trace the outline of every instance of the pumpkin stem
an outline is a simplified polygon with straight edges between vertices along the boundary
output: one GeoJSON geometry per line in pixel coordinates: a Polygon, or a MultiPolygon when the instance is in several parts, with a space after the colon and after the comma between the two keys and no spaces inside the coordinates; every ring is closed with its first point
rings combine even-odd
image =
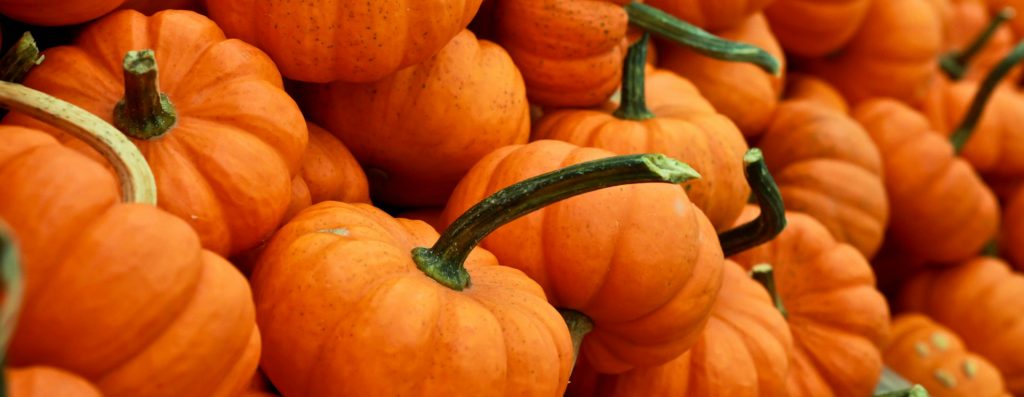
{"type": "Polygon", "coordinates": [[[750,272],[752,278],[763,286],[768,292],[777,310],[782,314],[784,318],[788,319],[788,312],[785,307],[776,286],[773,267],[769,264],[758,264],[753,266],[750,272]]]}
{"type": "Polygon", "coordinates": [[[619,185],[652,182],[678,184],[701,177],[698,173],[688,165],[660,154],[639,154],[618,156],[577,164],[525,180],[500,190],[469,209],[450,225],[431,248],[418,247],[412,250],[413,260],[422,271],[440,283],[455,290],[462,290],[470,285],[469,275],[464,266],[464,262],[474,248],[489,234],[501,226],[555,202],[596,190],[619,185]]]}
{"type": "Polygon", "coordinates": [[[930,395],[924,387],[918,384],[916,384],[910,388],[877,394],[874,395],[874,397],[929,397],[930,395]]]}
{"type": "Polygon", "coordinates": [[[874,392],[876,394],[880,394],[893,391],[912,388],[912,385],[907,380],[886,365],[883,365],[882,371],[874,392]]]}
{"type": "MultiPolygon", "coordinates": [[[[3,300],[0,306],[0,365],[5,365],[7,351],[21,307],[24,285],[17,247],[6,225],[0,222],[0,284],[3,290],[3,300]]],[[[0,394],[7,396],[7,387],[6,376],[0,374],[0,394]]]]}
{"type": "Polygon", "coordinates": [[[573,349],[573,369],[578,359],[580,348],[584,337],[593,330],[593,322],[589,317],[575,310],[563,309],[558,309],[559,313],[561,314],[567,325],[572,339],[573,349]]]}
{"type": "Polygon", "coordinates": [[[126,55],[123,62],[125,87],[125,97],[115,105],[113,121],[116,127],[131,137],[144,140],[157,138],[168,132],[175,125],[177,118],[175,108],[165,93],[160,92],[159,85],[158,69],[154,52],[149,49],[139,51],[129,51],[126,55]]]}
{"type": "Polygon", "coordinates": [[[945,54],[940,57],[940,67],[949,78],[954,81],[961,80],[968,69],[969,63],[981,50],[987,44],[999,27],[1009,20],[1015,18],[1015,10],[1007,6],[997,13],[990,22],[963,51],[952,51],[945,54]]]}
{"type": "Polygon", "coordinates": [[[1013,48],[1011,52],[998,63],[989,73],[981,83],[966,114],[952,135],[951,140],[955,152],[959,154],[963,149],[981,118],[989,99],[1001,81],[1010,71],[1014,67],[1024,59],[1024,39],[1013,48]]]}
{"type": "Polygon", "coordinates": [[[9,82],[18,83],[22,82],[30,70],[35,66],[40,64],[45,58],[40,53],[35,40],[30,32],[25,32],[21,37],[0,59],[0,80],[9,82]]]}
{"type": "Polygon", "coordinates": [[[623,65],[621,102],[619,107],[613,114],[616,118],[627,120],[644,120],[656,117],[646,106],[645,89],[645,74],[649,37],[649,33],[644,32],[639,40],[629,48],[623,65]]]}
{"type": "Polygon", "coordinates": [[[0,81],[0,106],[28,115],[53,126],[86,143],[106,158],[111,164],[121,182],[122,198],[124,202],[156,205],[156,186],[154,176],[145,159],[136,146],[114,127],[91,113],[69,103],[36,90],[17,84],[0,81]]]}
{"type": "Polygon", "coordinates": [[[634,1],[624,7],[628,15],[630,23],[638,27],[689,48],[705,56],[725,61],[751,63],[776,76],[781,74],[780,63],[773,55],[758,47],[748,44],[727,40],[709,33],[704,30],[656,8],[634,1]]]}
{"type": "Polygon", "coordinates": [[[757,148],[752,148],[744,155],[745,173],[747,181],[760,208],[760,214],[753,220],[718,235],[725,256],[728,257],[769,241],[782,232],[786,225],[785,208],[780,192],[764,161],[762,152],[757,148]]]}

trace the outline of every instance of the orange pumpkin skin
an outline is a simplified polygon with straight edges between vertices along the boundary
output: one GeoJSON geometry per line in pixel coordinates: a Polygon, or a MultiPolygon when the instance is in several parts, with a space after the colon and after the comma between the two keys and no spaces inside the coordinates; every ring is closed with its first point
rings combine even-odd
{"type": "Polygon", "coordinates": [[[995,258],[979,257],[953,267],[942,269],[933,269],[919,274],[906,284],[899,298],[902,310],[925,314],[957,334],[971,351],[984,357],[999,369],[1010,393],[1016,395],[1024,393],[1024,356],[1021,352],[1022,345],[1018,343],[1024,328],[1024,276],[1013,272],[1005,262],[995,258]]]}
{"type": "Polygon", "coordinates": [[[883,168],[881,156],[870,135],[855,121],[847,115],[808,100],[786,100],[779,106],[771,123],[757,145],[764,154],[766,162],[778,185],[787,209],[805,213],[822,223],[839,242],[850,244],[868,258],[873,257],[883,241],[889,217],[889,204],[883,179],[883,168]]]}
{"type": "Polygon", "coordinates": [[[766,8],[765,13],[776,37],[787,53],[805,57],[822,57],[841,49],[854,37],[863,22],[872,0],[777,0],[766,8]]]}
{"type": "MultiPolygon", "coordinates": [[[[948,26],[949,33],[944,47],[945,51],[963,50],[974,41],[978,34],[984,30],[991,20],[984,0],[955,0],[951,6],[951,22],[948,26]]],[[[1014,34],[1010,26],[1005,25],[999,27],[981,50],[971,59],[963,79],[975,81],[980,81],[1002,59],[1010,52],[1015,42],[1014,34]]],[[[1011,76],[1019,76],[1019,67],[1012,72],[1011,76]]],[[[1016,77],[1007,77],[1005,81],[1015,81],[1016,77]]],[[[1017,18],[1013,18],[1008,21],[1011,23],[1017,18]]]]}
{"type": "Polygon", "coordinates": [[[889,235],[909,254],[931,262],[949,263],[972,257],[994,236],[998,228],[999,210],[994,194],[985,185],[967,162],[954,155],[952,145],[938,133],[932,132],[927,120],[920,114],[901,103],[890,99],[875,99],[864,102],[853,111],[854,117],[869,133],[880,151],[885,171],[884,179],[891,210],[889,235]]]}
{"type": "MultiPolygon", "coordinates": [[[[604,373],[621,373],[638,366],[652,366],[670,361],[693,345],[701,333],[721,284],[722,253],[713,226],[689,200],[681,186],[664,184],[639,184],[605,189],[558,202],[499,228],[480,243],[505,265],[520,269],[540,284],[552,306],[579,311],[591,318],[595,327],[583,340],[580,360],[587,359],[595,370],[604,373]]],[[[581,148],[561,141],[541,140],[525,145],[505,147],[490,154],[477,163],[456,188],[444,212],[445,223],[449,224],[472,205],[501,188],[522,180],[572,164],[612,156],[612,152],[591,148],[581,148]]]]}
{"type": "MultiPolygon", "coordinates": [[[[837,242],[821,224],[809,216],[794,212],[786,212],[787,227],[775,240],[731,258],[748,269],[758,264],[767,263],[774,267],[777,289],[786,309],[794,346],[787,387],[790,396],[861,396],[870,395],[881,372],[882,360],[880,349],[889,334],[889,311],[885,299],[875,288],[875,279],[867,260],[851,246],[837,242]]],[[[750,205],[737,223],[753,219],[759,210],[750,205]]]]}
{"type": "Polygon", "coordinates": [[[833,87],[825,81],[811,75],[801,74],[788,74],[786,84],[786,100],[806,100],[829,108],[844,114],[849,114],[849,105],[839,92],[833,87]]]}
{"type": "Polygon", "coordinates": [[[200,10],[201,1],[197,0],[126,0],[121,8],[128,9],[133,9],[148,15],[164,10],[172,9],[185,10],[200,10]]]}
{"type": "Polygon", "coordinates": [[[8,361],[15,366],[47,365],[67,369],[91,381],[108,396],[231,396],[240,391],[255,372],[260,352],[260,342],[250,290],[243,276],[221,257],[201,249],[198,237],[184,221],[148,205],[118,204],[119,192],[113,175],[101,165],[62,145],[41,131],[4,125],[0,130],[0,181],[5,187],[0,199],[0,217],[6,220],[19,240],[26,282],[24,303],[9,351],[8,361]]]}
{"type": "Polygon", "coordinates": [[[324,83],[332,81],[367,82],[378,80],[401,69],[424,61],[436,53],[470,23],[482,0],[462,0],[367,2],[352,0],[318,0],[299,2],[284,0],[206,0],[208,15],[232,37],[251,43],[267,52],[288,79],[324,83]]]}
{"type": "MultiPolygon", "coordinates": [[[[769,74],[750,64],[720,61],[705,56],[683,47],[669,43],[659,46],[659,66],[672,71],[688,79],[696,85],[702,95],[721,113],[734,121],[746,137],[753,137],[759,135],[770,121],[782,93],[783,79],[769,74]]],[[[724,38],[752,44],[766,50],[780,61],[780,69],[784,75],[785,59],[778,43],[773,36],[763,15],[757,13],[734,28],[715,33],[724,38]]]]}
{"type": "MultiPolygon", "coordinates": [[[[124,97],[122,59],[129,50],[155,47],[161,87],[177,110],[177,124],[163,136],[149,140],[132,139],[145,156],[156,176],[160,207],[184,220],[199,232],[204,248],[221,254],[235,254],[253,247],[273,232],[285,214],[290,198],[290,183],[299,166],[308,139],[305,123],[296,104],[282,89],[282,81],[272,62],[256,48],[236,40],[227,40],[212,21],[191,11],[163,11],[150,17],[128,10],[112,14],[85,29],[73,46],[56,47],[45,52],[46,61],[33,69],[24,84],[77,105],[108,121],[112,121],[115,104],[124,97]]],[[[24,125],[50,132],[76,149],[93,153],[85,144],[22,114],[13,113],[4,119],[5,124],[24,125]]]]}
{"type": "Polygon", "coordinates": [[[1024,229],[1024,189],[1017,188],[1014,194],[1010,196],[1003,208],[1004,212],[1002,223],[1001,249],[1009,261],[1018,269],[1024,269],[1024,229]]]}
{"type": "MultiPolygon", "coordinates": [[[[1011,7],[1020,12],[1024,9],[1024,0],[986,0],[990,11],[994,13],[999,11],[1007,7],[1011,7]]],[[[1014,18],[1008,21],[1010,26],[1017,37],[1021,37],[1024,36],[1024,20],[1021,18],[1014,18]]]]}
{"type": "Polygon", "coordinates": [[[343,143],[326,130],[312,123],[308,123],[309,131],[309,142],[302,161],[302,167],[299,173],[309,191],[310,197],[313,203],[331,200],[336,201],[369,203],[368,185],[365,174],[351,153],[343,143]]]}
{"type": "Polygon", "coordinates": [[[628,0],[503,0],[496,3],[498,41],[508,52],[523,75],[531,103],[551,107],[586,107],[599,105],[614,93],[621,81],[622,65],[628,46],[627,34],[628,17],[621,5],[628,4],[628,0]]]}
{"type": "Polygon", "coordinates": [[[1007,396],[1001,374],[993,365],[983,358],[968,351],[959,337],[951,331],[921,314],[912,313],[899,315],[892,320],[892,337],[884,351],[885,362],[888,366],[911,382],[924,386],[930,394],[939,397],[998,397],[1007,396]]]}
{"type": "Polygon", "coordinates": [[[122,5],[126,0],[33,0],[29,1],[19,0],[0,0],[0,13],[8,17],[35,25],[52,26],[70,25],[85,22],[102,16],[122,5]]]}
{"type": "Polygon", "coordinates": [[[596,373],[583,359],[575,367],[566,396],[573,397],[722,396],[749,397],[786,396],[786,382],[792,345],[792,337],[785,320],[776,308],[763,287],[755,281],[736,263],[726,260],[723,275],[723,284],[705,331],[693,348],[667,364],[656,367],[639,368],[619,375],[603,375],[596,373]]]}
{"type": "Polygon", "coordinates": [[[481,249],[474,250],[465,264],[472,281],[470,287],[462,291],[451,290],[418,270],[409,253],[414,247],[431,246],[439,235],[424,222],[392,218],[371,205],[323,202],[305,210],[276,233],[258,262],[252,281],[264,347],[261,366],[276,387],[286,396],[364,395],[368,396],[419,394],[455,396],[495,395],[495,390],[504,390],[502,395],[545,396],[561,395],[567,382],[574,352],[563,318],[546,302],[541,288],[517,270],[499,265],[494,256],[481,249]]]}
{"type": "Polygon", "coordinates": [[[103,395],[95,386],[78,376],[56,368],[48,367],[28,367],[24,368],[5,368],[7,395],[13,397],[102,397],[103,395]]]}
{"type": "Polygon", "coordinates": [[[823,77],[839,89],[850,102],[854,104],[873,97],[891,97],[913,105],[919,103],[925,96],[928,84],[938,71],[936,67],[943,43],[943,25],[937,10],[926,0],[890,0],[886,1],[872,1],[863,23],[857,33],[837,55],[831,57],[812,60],[806,63],[808,70],[823,77]]]}
{"type": "Polygon", "coordinates": [[[551,139],[565,141],[576,145],[600,148],[619,154],[660,153],[687,163],[701,174],[702,178],[686,183],[687,194],[693,204],[700,208],[718,230],[725,230],[731,227],[749,198],[750,190],[744,177],[742,158],[747,146],[743,136],[731,121],[717,112],[687,80],[667,71],[654,71],[646,80],[645,86],[651,87],[653,92],[647,94],[649,108],[657,117],[644,120],[619,119],[609,111],[568,109],[546,114],[534,127],[533,139],[551,139]]]}
{"type": "Polygon", "coordinates": [[[308,86],[302,97],[310,116],[340,139],[367,170],[374,202],[405,206],[442,205],[458,181],[477,160],[498,147],[527,142],[530,127],[529,110],[522,78],[512,61],[502,48],[488,41],[479,41],[467,30],[457,36],[440,53],[421,64],[405,69],[376,83],[358,84],[338,82],[321,86],[308,86]]]}
{"type": "Polygon", "coordinates": [[[645,3],[674,15],[690,23],[709,30],[717,30],[729,29],[741,24],[748,17],[760,11],[776,0],[646,0],[645,3]]]}

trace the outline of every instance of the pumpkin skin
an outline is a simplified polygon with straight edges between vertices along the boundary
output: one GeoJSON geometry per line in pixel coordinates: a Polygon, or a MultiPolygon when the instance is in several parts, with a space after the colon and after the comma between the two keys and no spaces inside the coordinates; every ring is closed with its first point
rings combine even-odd
{"type": "Polygon", "coordinates": [[[257,264],[252,283],[264,345],[261,367],[283,395],[292,396],[428,394],[458,396],[494,395],[495,390],[504,390],[503,395],[555,396],[564,392],[574,354],[565,322],[546,301],[542,289],[519,271],[499,265],[493,255],[476,248],[465,263],[473,282],[466,290],[456,291],[437,283],[418,269],[410,256],[411,248],[432,245],[439,235],[424,222],[396,219],[369,205],[323,202],[303,211],[276,234],[257,264]],[[381,360],[382,355],[402,360],[381,360]]]}
{"type": "Polygon", "coordinates": [[[968,349],[984,357],[999,369],[1010,393],[1016,395],[1024,393],[1024,359],[1019,342],[1024,328],[1024,281],[1024,276],[1013,272],[1005,262],[994,258],[978,257],[950,268],[930,270],[919,274],[906,284],[899,299],[902,310],[923,313],[960,336],[968,349]]]}
{"type": "Polygon", "coordinates": [[[863,22],[872,0],[776,0],[766,8],[765,13],[771,25],[773,32],[786,53],[806,57],[822,57],[841,49],[854,37],[863,22]]]}
{"type": "Polygon", "coordinates": [[[56,368],[48,367],[28,367],[24,368],[5,368],[7,395],[13,397],[102,397],[103,395],[95,386],[78,376],[56,368]]]}
{"type": "MultiPolygon", "coordinates": [[[[696,85],[702,95],[722,114],[733,120],[746,137],[754,137],[760,134],[770,121],[781,95],[783,86],[783,78],[767,74],[754,65],[716,60],[699,54],[689,49],[671,43],[659,42],[659,66],[672,71],[688,79],[696,85]]],[[[763,15],[757,14],[745,20],[735,28],[715,33],[723,38],[755,45],[767,51],[779,60],[781,73],[785,73],[785,59],[778,43],[773,36],[763,15]]]]}
{"type": "MultiPolygon", "coordinates": [[[[586,359],[595,370],[604,373],[621,373],[638,366],[651,366],[668,362],[691,347],[700,335],[722,282],[722,253],[713,226],[701,212],[690,203],[682,187],[664,184],[641,184],[609,188],[561,201],[504,225],[482,241],[481,246],[494,254],[504,265],[520,269],[540,285],[553,306],[582,312],[593,321],[594,327],[581,344],[580,360],[586,359]]],[[[611,156],[612,152],[591,148],[581,148],[561,141],[541,140],[529,144],[502,148],[481,159],[462,180],[449,201],[443,216],[446,226],[471,206],[499,189],[528,178],[572,164],[611,156]]]]}
{"type": "MultiPolygon", "coordinates": [[[[859,396],[870,395],[881,372],[882,360],[880,349],[889,334],[889,310],[884,297],[874,288],[875,280],[869,264],[859,252],[851,246],[837,242],[823,226],[811,217],[797,212],[786,212],[787,227],[775,240],[732,257],[738,263],[748,269],[766,262],[774,267],[777,290],[788,312],[788,322],[793,338],[793,351],[787,386],[790,396],[859,396]]],[[[737,223],[755,218],[759,210],[750,205],[737,223]]]]}
{"type": "MultiPolygon", "coordinates": [[[[948,34],[944,49],[946,51],[963,50],[973,42],[979,33],[984,30],[992,19],[989,14],[984,0],[955,0],[951,5],[951,21],[947,26],[948,34]]],[[[974,81],[979,81],[1002,59],[1011,51],[1015,41],[1011,26],[1003,25],[998,28],[980,51],[972,57],[963,79],[974,81]]],[[[1019,75],[1021,68],[1016,68],[1012,75],[1019,75]]],[[[1008,77],[1006,81],[1016,81],[1015,77],[1008,77]]],[[[1016,18],[1010,18],[1011,22],[1016,18]]]]}
{"type": "Polygon", "coordinates": [[[757,145],[764,154],[766,162],[778,185],[787,209],[805,213],[822,223],[839,242],[850,244],[868,258],[872,258],[882,244],[889,217],[889,204],[883,179],[883,168],[881,156],[870,135],[855,121],[845,114],[808,100],[786,100],[779,106],[772,121],[757,145]]]}
{"type": "Polygon", "coordinates": [[[892,337],[884,351],[885,362],[888,366],[908,380],[923,386],[935,397],[996,397],[1009,396],[1005,391],[1003,379],[998,370],[983,358],[968,351],[959,337],[951,331],[921,314],[912,313],[899,315],[892,320],[892,337]]]}
{"type": "Polygon", "coordinates": [[[926,94],[929,82],[937,72],[936,67],[943,43],[943,24],[937,9],[927,0],[892,0],[888,1],[871,1],[868,12],[859,30],[839,54],[831,57],[806,61],[807,70],[823,77],[840,90],[849,101],[854,104],[873,97],[891,97],[913,105],[919,103],[926,94]]]}
{"type": "Polygon", "coordinates": [[[240,391],[255,372],[260,352],[260,342],[251,295],[245,279],[226,260],[201,248],[198,236],[185,222],[154,207],[140,204],[118,204],[119,192],[114,176],[99,163],[63,146],[43,132],[22,127],[2,126],[0,130],[0,181],[5,187],[0,199],[0,217],[6,220],[19,240],[26,283],[23,308],[9,350],[8,362],[16,366],[48,365],[70,370],[93,382],[106,396],[231,396],[240,391]]]}
{"type": "Polygon", "coordinates": [[[305,2],[281,0],[206,0],[207,13],[231,37],[241,39],[266,51],[278,66],[285,77],[295,80],[320,83],[335,81],[364,82],[376,81],[403,68],[423,62],[436,53],[469,24],[479,7],[482,0],[437,0],[431,1],[409,0],[386,2],[366,2],[351,0],[317,0],[305,2]]]}
{"type": "Polygon", "coordinates": [[[754,280],[735,262],[725,261],[722,288],[715,303],[705,331],[693,348],[667,364],[656,367],[639,368],[619,375],[602,375],[597,373],[582,359],[575,368],[566,395],[572,397],[711,396],[760,397],[786,396],[786,382],[792,345],[792,338],[786,321],[774,306],[764,288],[754,280]]]}
{"type": "Polygon", "coordinates": [[[19,0],[0,0],[0,13],[8,17],[35,25],[52,26],[70,25],[85,22],[102,16],[122,5],[126,0],[33,0],[29,1],[19,0]]]}
{"type": "Polygon", "coordinates": [[[747,146],[742,134],[730,120],[717,112],[700,94],[695,86],[685,79],[665,70],[649,70],[644,85],[649,88],[647,99],[649,109],[657,117],[644,120],[620,119],[613,114],[614,108],[603,110],[583,110],[567,109],[548,113],[535,125],[532,139],[551,139],[565,141],[576,145],[601,148],[618,154],[661,153],[689,164],[701,174],[701,178],[686,183],[687,194],[692,203],[702,210],[717,230],[725,230],[731,227],[746,203],[751,191],[744,177],[742,158],[747,146]]]}
{"type": "MultiPolygon", "coordinates": [[[[1013,8],[1019,11],[1024,10],[1024,0],[986,0],[990,11],[994,13],[999,11],[1007,7],[1013,8]]],[[[1024,21],[1020,18],[1014,18],[1009,21],[1010,26],[1017,37],[1021,37],[1024,36],[1024,21]]]]}
{"type": "Polygon", "coordinates": [[[367,170],[374,202],[404,206],[442,205],[458,181],[475,162],[498,147],[527,142],[530,127],[529,108],[521,76],[507,53],[494,43],[477,40],[471,31],[463,31],[439,53],[422,64],[405,69],[381,81],[365,84],[337,83],[307,87],[301,96],[311,117],[340,139],[367,170]]]}
{"type": "MultiPolygon", "coordinates": [[[[77,105],[108,121],[112,120],[115,106],[124,96],[122,61],[127,51],[155,46],[161,86],[177,110],[177,123],[159,139],[133,140],[146,157],[156,176],[161,208],[182,218],[197,230],[205,248],[220,254],[236,254],[251,248],[267,237],[282,220],[290,200],[290,183],[299,166],[308,139],[306,125],[296,104],[282,89],[282,81],[272,62],[257,49],[237,40],[227,40],[212,21],[191,11],[164,11],[149,17],[126,9],[110,15],[85,29],[72,46],[51,48],[44,53],[47,61],[34,68],[25,81],[26,85],[77,105]]],[[[93,152],[85,144],[22,114],[12,113],[3,120],[5,124],[24,125],[50,132],[69,145],[86,152],[93,152]]]]}
{"type": "Polygon", "coordinates": [[[825,81],[811,75],[801,74],[788,74],[786,85],[786,100],[806,100],[829,108],[845,114],[849,113],[849,105],[839,92],[833,87],[825,81]]]}
{"type": "Polygon", "coordinates": [[[1018,188],[1005,203],[1002,224],[1002,239],[1001,246],[1002,252],[1010,262],[1018,269],[1024,269],[1024,244],[1020,243],[1024,241],[1024,189],[1018,188]]]}
{"type": "Polygon", "coordinates": [[[674,15],[681,19],[708,30],[718,30],[729,29],[741,24],[748,17],[760,11],[776,0],[646,0],[645,3],[674,15]]]}
{"type": "Polygon", "coordinates": [[[999,210],[995,197],[967,162],[954,155],[952,145],[938,133],[932,131],[925,117],[900,102],[889,99],[872,99],[854,108],[853,116],[868,132],[880,151],[885,171],[884,179],[891,210],[889,234],[901,248],[911,255],[932,262],[950,263],[972,257],[994,236],[998,228],[999,210]]]}
{"type": "Polygon", "coordinates": [[[611,96],[619,86],[622,70],[622,62],[627,51],[628,16],[622,6],[630,0],[503,0],[496,3],[496,25],[499,43],[506,49],[523,75],[531,103],[548,107],[587,107],[599,105],[611,96]]]}
{"type": "Polygon", "coordinates": [[[343,143],[326,130],[313,123],[308,123],[309,131],[309,141],[302,162],[302,166],[298,176],[307,188],[312,202],[333,201],[369,203],[368,185],[365,174],[351,153],[343,143]]]}
{"type": "Polygon", "coordinates": [[[133,9],[148,15],[164,10],[172,9],[185,10],[200,10],[201,1],[197,0],[126,0],[121,8],[128,9],[133,9]]]}

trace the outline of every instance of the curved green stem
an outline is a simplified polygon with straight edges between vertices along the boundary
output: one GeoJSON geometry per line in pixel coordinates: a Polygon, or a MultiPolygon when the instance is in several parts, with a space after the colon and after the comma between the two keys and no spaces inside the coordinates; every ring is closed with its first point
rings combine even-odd
{"type": "MultiPolygon", "coordinates": [[[[19,262],[17,247],[6,225],[0,222],[0,283],[3,289],[3,301],[0,307],[0,366],[6,364],[7,350],[14,331],[20,309],[23,296],[23,281],[21,269],[19,262]]],[[[7,396],[6,376],[0,374],[0,396],[7,396]]]]}
{"type": "Polygon", "coordinates": [[[617,118],[627,120],[644,120],[656,117],[646,106],[645,87],[645,73],[649,39],[649,33],[644,32],[640,40],[635,43],[629,48],[624,62],[622,76],[621,100],[619,108],[612,114],[617,118]]]}
{"type": "Polygon", "coordinates": [[[951,80],[958,81],[966,74],[969,64],[973,57],[979,53],[989,41],[1000,26],[1009,20],[1015,17],[1015,9],[1008,7],[998,12],[989,23],[963,51],[952,51],[945,54],[940,57],[940,67],[951,80]]]}
{"type": "Polygon", "coordinates": [[[763,286],[768,292],[777,310],[782,314],[784,318],[788,319],[788,312],[785,307],[780,295],[778,292],[775,280],[773,267],[769,264],[758,264],[753,266],[750,272],[752,278],[763,286]]]}
{"type": "Polygon", "coordinates": [[[989,73],[981,83],[967,112],[951,137],[951,142],[956,153],[960,153],[966,144],[982,116],[989,99],[1003,78],[1019,63],[1024,59],[1024,41],[1020,41],[1011,52],[998,63],[989,73]]]}
{"type": "Polygon", "coordinates": [[[160,92],[158,70],[155,55],[152,50],[130,51],[126,54],[123,63],[125,87],[125,97],[115,105],[113,116],[113,125],[126,134],[137,139],[153,139],[161,136],[169,131],[175,124],[177,120],[176,109],[165,93],[160,92]]]}
{"type": "Polygon", "coordinates": [[[752,148],[744,155],[745,173],[747,181],[760,208],[760,213],[757,218],[747,223],[719,234],[720,243],[726,258],[769,241],[782,232],[786,225],[785,208],[781,194],[764,161],[762,152],[756,148],[752,148]]]}
{"type": "Polygon", "coordinates": [[[559,309],[559,313],[561,314],[567,325],[572,339],[573,351],[573,369],[578,359],[580,349],[583,339],[589,332],[593,330],[594,325],[591,319],[587,316],[575,310],[559,309]]]}
{"type": "Polygon", "coordinates": [[[776,76],[781,74],[780,62],[773,55],[762,49],[752,45],[730,41],[709,33],[702,29],[675,17],[658,9],[641,3],[633,2],[624,7],[629,17],[630,23],[645,30],[692,49],[701,54],[712,58],[726,61],[751,63],[776,76]]]}
{"type": "Polygon", "coordinates": [[[882,371],[874,392],[877,395],[911,388],[913,385],[908,382],[907,380],[887,366],[883,365],[882,371]]]}
{"type": "Polygon", "coordinates": [[[15,83],[19,83],[23,81],[25,77],[32,68],[40,64],[44,58],[40,53],[35,40],[30,32],[25,32],[22,36],[0,59],[0,80],[15,83]]]}
{"type": "Polygon", "coordinates": [[[578,164],[531,178],[502,189],[470,208],[450,225],[431,248],[418,247],[412,250],[413,260],[422,271],[438,282],[455,290],[461,290],[469,286],[469,275],[464,266],[464,262],[473,248],[489,234],[501,226],[529,213],[561,200],[596,190],[619,185],[655,182],[677,184],[699,178],[699,174],[688,165],[660,154],[642,154],[611,157],[578,164]]]}
{"type": "Polygon", "coordinates": [[[929,397],[930,395],[924,387],[918,384],[911,387],[910,388],[877,394],[874,395],[874,397],[929,397]]]}

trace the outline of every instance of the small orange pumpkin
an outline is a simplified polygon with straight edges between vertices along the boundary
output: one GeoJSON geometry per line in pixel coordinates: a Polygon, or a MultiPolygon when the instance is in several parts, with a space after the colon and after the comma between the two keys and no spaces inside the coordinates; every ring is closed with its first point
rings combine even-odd
{"type": "Polygon", "coordinates": [[[806,100],[832,109],[845,114],[849,113],[849,105],[840,93],[832,86],[823,80],[811,75],[796,73],[792,73],[787,76],[785,95],[787,100],[806,100]]]}
{"type": "Polygon", "coordinates": [[[27,367],[23,368],[6,368],[4,372],[6,377],[6,395],[12,397],[102,397],[103,395],[95,386],[78,376],[56,368],[48,367],[27,367]]]}
{"type": "Polygon", "coordinates": [[[760,11],[775,0],[645,0],[645,3],[674,15],[688,22],[705,29],[719,31],[732,28],[743,23],[748,17],[760,11]]]}
{"type": "Polygon", "coordinates": [[[30,1],[18,0],[0,0],[0,14],[21,21],[36,25],[50,26],[71,25],[88,21],[104,15],[122,5],[126,0],[34,0],[30,1]]]}
{"type": "Polygon", "coordinates": [[[843,48],[857,33],[867,14],[871,0],[776,0],[766,8],[765,13],[771,25],[772,30],[786,53],[806,57],[823,57],[843,48]]]}
{"type": "Polygon", "coordinates": [[[1007,259],[1011,263],[1018,269],[1024,270],[1024,230],[1024,189],[1017,188],[1006,202],[1003,208],[1004,212],[1002,220],[1002,241],[1001,248],[1007,259]]]}
{"type": "Polygon", "coordinates": [[[297,187],[293,183],[293,207],[296,202],[295,198],[296,191],[305,192],[305,196],[310,204],[331,200],[336,201],[369,203],[368,183],[364,172],[346,146],[330,133],[314,123],[307,123],[309,132],[309,143],[304,154],[300,171],[293,182],[302,185],[297,187]]]}
{"type": "Polygon", "coordinates": [[[952,21],[949,25],[950,32],[944,44],[945,54],[939,59],[942,70],[951,80],[982,80],[995,65],[1012,50],[1014,38],[1011,29],[1003,24],[1015,17],[1016,12],[1012,9],[1003,9],[990,18],[984,0],[960,0],[952,4],[952,21]]]}

